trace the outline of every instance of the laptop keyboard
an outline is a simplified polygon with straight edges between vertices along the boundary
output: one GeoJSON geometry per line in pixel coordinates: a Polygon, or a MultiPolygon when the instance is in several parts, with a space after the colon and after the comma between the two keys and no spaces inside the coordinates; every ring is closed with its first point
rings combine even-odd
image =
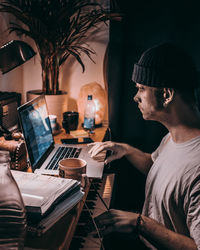
{"type": "Polygon", "coordinates": [[[67,147],[61,147],[63,146],[59,147],[54,155],[51,160],[45,168],[46,169],[53,170],[57,170],[58,168],[58,163],[61,159],[68,158],[78,158],[80,154],[81,150],[81,148],[67,147]]]}

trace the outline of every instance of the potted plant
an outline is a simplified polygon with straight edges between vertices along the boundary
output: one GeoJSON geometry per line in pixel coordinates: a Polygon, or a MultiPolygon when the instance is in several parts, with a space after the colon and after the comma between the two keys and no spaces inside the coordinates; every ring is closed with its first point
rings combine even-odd
{"type": "Polygon", "coordinates": [[[99,23],[107,21],[112,16],[109,11],[104,9],[98,2],[87,0],[39,0],[35,1],[27,0],[4,0],[0,5],[0,12],[3,12],[11,14],[17,19],[17,23],[11,22],[9,25],[9,32],[15,32],[19,36],[24,35],[30,38],[35,42],[40,58],[42,73],[42,93],[48,95],[58,95],[62,93],[59,86],[59,74],[60,68],[69,56],[73,56],[80,64],[84,73],[85,67],[81,57],[84,53],[92,60],[92,54],[95,54],[95,51],[87,45],[88,33],[94,31],[99,23]]]}

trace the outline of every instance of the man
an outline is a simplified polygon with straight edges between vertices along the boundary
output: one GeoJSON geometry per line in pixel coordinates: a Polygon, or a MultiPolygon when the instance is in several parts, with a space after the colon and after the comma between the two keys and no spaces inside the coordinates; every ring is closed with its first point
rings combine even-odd
{"type": "Polygon", "coordinates": [[[130,236],[139,235],[142,240],[149,249],[200,249],[200,115],[195,98],[195,88],[198,87],[198,76],[192,59],[180,48],[172,44],[161,44],[145,51],[137,63],[134,67],[132,79],[136,84],[138,91],[133,100],[137,103],[144,119],[159,121],[168,129],[169,133],[164,137],[156,151],[151,154],[145,153],[127,144],[111,142],[95,143],[90,151],[92,157],[104,150],[110,150],[114,153],[106,159],[106,163],[120,158],[124,156],[139,170],[147,176],[145,194],[145,199],[142,214],[112,209],[99,216],[96,220],[100,228],[104,229],[103,235],[107,235],[111,233],[125,233],[130,236]]]}

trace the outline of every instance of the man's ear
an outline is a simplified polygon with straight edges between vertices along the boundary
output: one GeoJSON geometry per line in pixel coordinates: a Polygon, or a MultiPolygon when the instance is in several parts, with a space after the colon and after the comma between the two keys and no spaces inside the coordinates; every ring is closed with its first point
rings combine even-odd
{"type": "Polygon", "coordinates": [[[168,104],[173,100],[175,91],[174,90],[173,88],[164,88],[163,95],[163,106],[166,107],[167,107],[168,104]]]}

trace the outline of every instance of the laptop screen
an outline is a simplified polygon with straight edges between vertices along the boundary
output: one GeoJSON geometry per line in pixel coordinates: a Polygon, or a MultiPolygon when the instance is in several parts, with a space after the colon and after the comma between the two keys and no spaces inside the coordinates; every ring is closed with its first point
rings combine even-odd
{"type": "Polygon", "coordinates": [[[22,128],[29,156],[29,159],[32,167],[34,168],[35,166],[40,160],[54,142],[51,128],[46,105],[45,97],[43,96],[39,96],[31,101],[26,103],[20,107],[18,109],[22,128]]]}

